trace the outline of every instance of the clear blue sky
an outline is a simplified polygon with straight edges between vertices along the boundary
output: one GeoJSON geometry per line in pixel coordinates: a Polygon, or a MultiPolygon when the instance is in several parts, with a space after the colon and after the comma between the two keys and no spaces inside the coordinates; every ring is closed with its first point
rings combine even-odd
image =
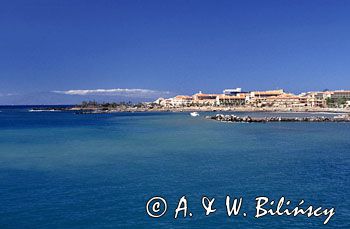
{"type": "Polygon", "coordinates": [[[221,92],[223,88],[241,87],[246,90],[283,88],[292,92],[328,89],[350,89],[350,0],[313,0],[239,1],[171,0],[147,1],[125,0],[121,1],[109,0],[82,1],[74,0],[30,0],[1,0],[0,12],[0,104],[68,103],[95,96],[92,92],[83,92],[90,96],[77,92],[80,95],[70,95],[67,90],[123,89],[116,92],[106,91],[102,96],[125,99],[132,93],[131,98],[135,99],[175,93],[184,94],[191,94],[199,90],[206,92],[221,92]],[[136,91],[132,89],[145,89],[153,91],[136,91]]]}

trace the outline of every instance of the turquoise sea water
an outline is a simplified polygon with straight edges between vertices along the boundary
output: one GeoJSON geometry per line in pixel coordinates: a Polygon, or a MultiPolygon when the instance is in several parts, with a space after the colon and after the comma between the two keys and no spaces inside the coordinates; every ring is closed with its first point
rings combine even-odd
{"type": "Polygon", "coordinates": [[[350,228],[350,123],[298,123],[238,124],[222,123],[203,119],[204,114],[197,118],[192,118],[186,113],[135,113],[88,115],[78,115],[67,112],[27,112],[28,108],[0,108],[0,228],[190,228],[321,228],[350,228]],[[281,217],[271,216],[255,219],[255,200],[256,196],[266,196],[277,201],[282,195],[296,203],[302,199],[308,204],[330,208],[335,207],[336,213],[327,225],[323,226],[324,217],[281,217]],[[147,200],[154,196],[162,196],[168,201],[168,211],[163,217],[155,219],[147,216],[145,207],[147,200]],[[243,210],[249,215],[232,217],[226,215],[225,196],[243,197],[243,210]],[[186,195],[192,217],[174,219],[174,211],[182,195],[186,195]],[[215,198],[216,213],[206,216],[201,204],[202,195],[215,198]]]}

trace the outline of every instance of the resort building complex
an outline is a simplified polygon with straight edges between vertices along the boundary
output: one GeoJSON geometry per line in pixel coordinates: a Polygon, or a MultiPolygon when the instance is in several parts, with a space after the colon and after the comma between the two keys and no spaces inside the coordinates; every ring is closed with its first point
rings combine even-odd
{"type": "Polygon", "coordinates": [[[302,93],[298,95],[286,92],[282,89],[276,90],[243,92],[241,88],[237,88],[235,89],[225,89],[222,94],[208,94],[200,92],[191,96],[183,95],[178,95],[172,98],[160,98],[153,102],[161,107],[180,107],[203,106],[237,107],[243,106],[248,107],[267,107],[286,108],[309,107],[318,107],[322,108],[337,107],[345,108],[350,106],[350,90],[343,90],[310,92],[302,93]]]}

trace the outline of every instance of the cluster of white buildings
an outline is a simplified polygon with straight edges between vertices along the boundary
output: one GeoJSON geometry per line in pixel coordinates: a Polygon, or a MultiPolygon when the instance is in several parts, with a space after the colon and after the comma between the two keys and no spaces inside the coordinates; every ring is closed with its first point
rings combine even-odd
{"type": "Polygon", "coordinates": [[[183,95],[178,95],[172,98],[160,98],[153,102],[164,107],[179,107],[202,106],[240,106],[263,107],[278,107],[282,108],[297,107],[328,107],[332,104],[337,104],[337,106],[346,107],[350,107],[350,90],[341,90],[318,92],[309,92],[296,95],[291,93],[287,93],[282,89],[277,90],[259,91],[243,92],[241,88],[237,88],[235,89],[225,89],[222,94],[208,94],[200,92],[191,96],[183,95]]]}

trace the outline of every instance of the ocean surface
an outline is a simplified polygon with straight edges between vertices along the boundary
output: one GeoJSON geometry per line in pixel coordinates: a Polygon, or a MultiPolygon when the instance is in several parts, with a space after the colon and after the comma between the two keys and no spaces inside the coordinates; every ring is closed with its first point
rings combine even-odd
{"type": "MultiPolygon", "coordinates": [[[[29,107],[0,107],[0,228],[190,228],[350,228],[350,123],[344,123],[235,123],[223,123],[204,119],[204,113],[199,117],[190,117],[188,113],[127,113],[78,115],[71,112],[28,112],[29,107]],[[292,202],[293,208],[302,198],[306,205],[327,208],[335,207],[336,212],[327,225],[322,225],[326,217],[286,216],[266,216],[258,219],[254,217],[256,196],[265,196],[278,201],[283,196],[292,202]],[[160,196],[167,200],[167,212],[161,218],[151,218],[146,213],[146,201],[155,196],[160,196]],[[242,211],[247,213],[246,218],[241,215],[228,217],[226,213],[225,198],[228,194],[233,197],[243,197],[242,211]],[[185,195],[188,201],[188,208],[192,216],[173,218],[179,199],[185,195]],[[216,212],[206,217],[201,201],[202,195],[215,199],[216,212]]],[[[256,113],[250,115],[265,116],[272,114],[256,113]]]]}

